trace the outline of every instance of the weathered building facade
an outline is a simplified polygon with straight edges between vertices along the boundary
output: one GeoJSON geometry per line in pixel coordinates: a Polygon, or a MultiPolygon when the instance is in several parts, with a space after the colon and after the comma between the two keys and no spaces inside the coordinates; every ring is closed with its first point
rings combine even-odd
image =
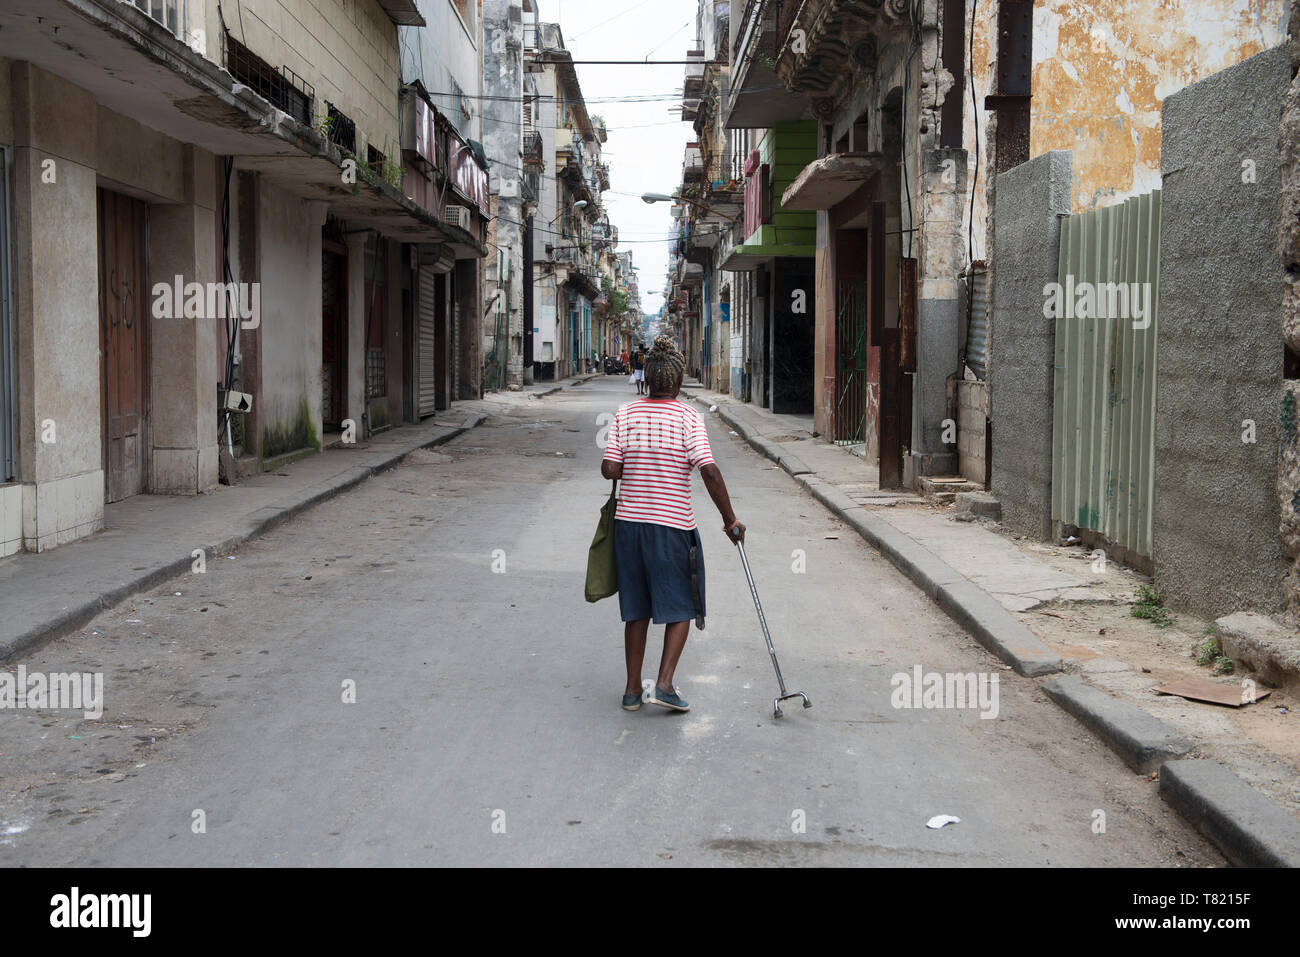
{"type": "Polygon", "coordinates": [[[601,291],[592,229],[602,216],[601,194],[609,187],[608,167],[600,160],[600,149],[607,136],[602,120],[589,114],[572,61],[558,24],[538,23],[534,47],[526,47],[526,69],[532,73],[536,91],[531,122],[541,141],[544,157],[553,161],[553,173],[539,177],[537,208],[532,230],[532,275],[534,306],[533,358],[535,376],[546,379],[569,376],[585,371],[593,359],[592,308],[601,291]]]}
{"type": "MultiPolygon", "coordinates": [[[[426,249],[472,258],[485,252],[481,221],[469,216],[453,226],[407,195],[399,97],[398,25],[424,22],[413,0],[365,0],[345,8],[286,0],[247,0],[233,13],[214,2],[133,4],[119,0],[22,0],[0,8],[0,142],[5,165],[6,261],[4,400],[3,550],[44,549],[88,534],[103,526],[105,505],[142,492],[194,494],[218,482],[220,450],[233,450],[227,469],[268,467],[321,447],[331,429],[353,438],[411,416],[415,404],[408,317],[415,303],[411,266],[426,249]],[[245,411],[224,414],[225,395],[245,411]]],[[[445,184],[448,171],[434,160],[433,179],[445,184]]]]}

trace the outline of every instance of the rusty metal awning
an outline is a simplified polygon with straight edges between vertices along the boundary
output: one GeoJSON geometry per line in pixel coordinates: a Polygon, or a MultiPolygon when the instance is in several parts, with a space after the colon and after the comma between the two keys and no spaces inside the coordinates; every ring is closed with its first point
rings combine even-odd
{"type": "Polygon", "coordinates": [[[887,168],[888,162],[881,153],[847,152],[826,155],[808,164],[783,193],[781,204],[783,210],[826,210],[833,207],[887,168]]]}

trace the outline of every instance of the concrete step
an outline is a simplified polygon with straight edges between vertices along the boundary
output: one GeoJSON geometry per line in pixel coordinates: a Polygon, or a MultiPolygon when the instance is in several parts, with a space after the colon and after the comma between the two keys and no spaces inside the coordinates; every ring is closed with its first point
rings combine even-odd
{"type": "Polygon", "coordinates": [[[1266,616],[1247,612],[1238,612],[1215,620],[1215,629],[1225,654],[1242,666],[1256,674],[1264,684],[1284,689],[1293,694],[1300,694],[1300,638],[1290,629],[1266,616]]]}
{"type": "Polygon", "coordinates": [[[968,492],[983,490],[983,486],[969,481],[962,476],[920,476],[919,483],[923,494],[929,499],[940,504],[950,504],[954,502],[958,494],[968,492]]]}

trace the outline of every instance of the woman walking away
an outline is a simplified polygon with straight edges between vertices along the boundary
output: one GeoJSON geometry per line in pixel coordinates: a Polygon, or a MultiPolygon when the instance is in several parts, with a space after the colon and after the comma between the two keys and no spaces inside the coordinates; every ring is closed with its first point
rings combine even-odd
{"type": "Polygon", "coordinates": [[[744,540],[745,526],[736,519],[722,475],[713,459],[703,420],[698,410],[678,400],[686,362],[670,337],[657,337],[644,365],[648,397],[634,400],[619,407],[608,437],[600,472],[607,479],[621,479],[614,525],[620,608],[624,629],[627,680],[621,706],[631,712],[641,706],[641,672],[650,622],[666,625],[663,652],[651,703],[676,711],[689,711],[689,704],[679,696],[672,680],[694,617],[702,628],[705,611],[705,585],[702,546],[691,504],[691,471],[697,468],[721,516],[724,532],[733,543],[744,540]]]}

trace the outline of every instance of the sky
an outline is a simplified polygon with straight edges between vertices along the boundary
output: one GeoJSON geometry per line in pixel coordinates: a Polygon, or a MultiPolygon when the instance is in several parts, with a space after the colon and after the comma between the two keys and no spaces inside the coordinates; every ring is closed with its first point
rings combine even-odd
{"type": "MultiPolygon", "coordinates": [[[[667,203],[646,204],[639,198],[644,192],[673,193],[680,181],[684,145],[695,136],[690,124],[679,120],[685,66],[604,66],[577,64],[576,69],[589,113],[603,117],[610,131],[601,156],[609,164],[611,188],[603,197],[612,223],[619,229],[619,250],[633,250],[633,264],[638,268],[643,310],[654,314],[661,307],[672,221],[667,203]],[[661,97],[647,102],[601,102],[610,98],[653,96],[661,97]]],[[[564,40],[574,59],[684,60],[687,51],[695,47],[696,0],[539,0],[540,22],[559,22],[564,40]]]]}

